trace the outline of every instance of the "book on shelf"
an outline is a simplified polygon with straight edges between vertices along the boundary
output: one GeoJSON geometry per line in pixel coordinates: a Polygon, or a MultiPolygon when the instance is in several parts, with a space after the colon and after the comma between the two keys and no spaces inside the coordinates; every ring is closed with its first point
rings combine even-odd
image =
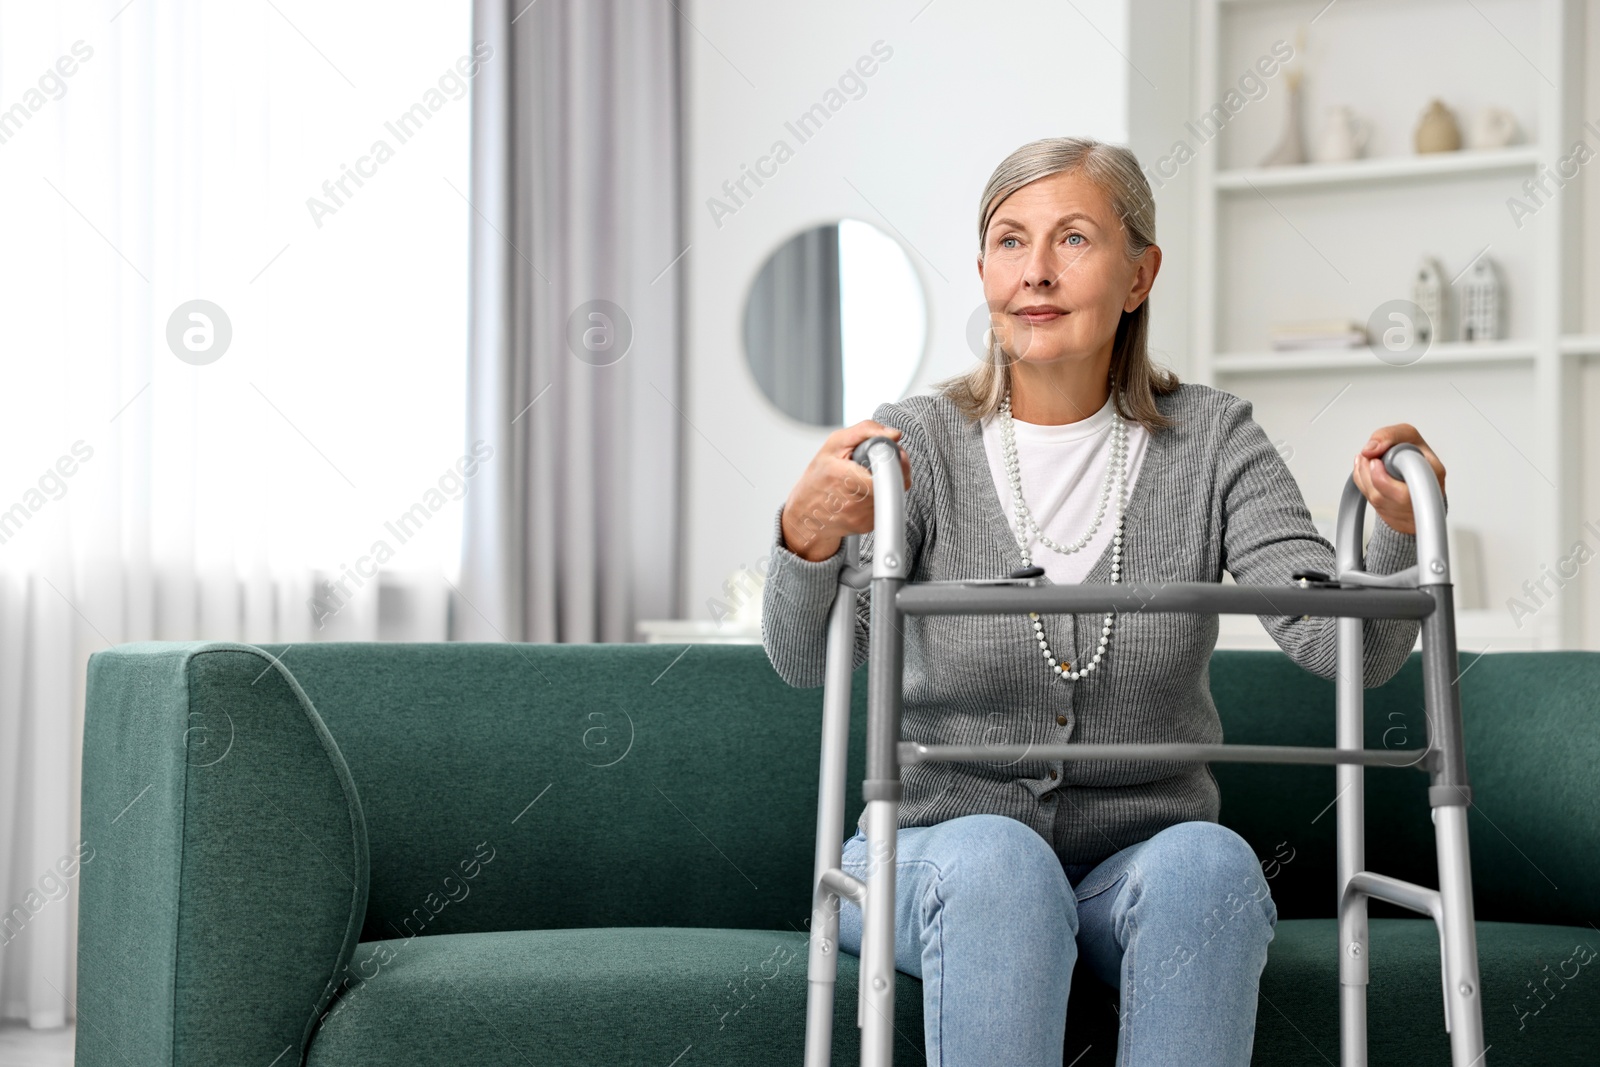
{"type": "Polygon", "coordinates": [[[1350,348],[1364,346],[1368,340],[1365,325],[1351,320],[1336,319],[1276,323],[1269,330],[1269,347],[1275,351],[1287,351],[1350,348]]]}

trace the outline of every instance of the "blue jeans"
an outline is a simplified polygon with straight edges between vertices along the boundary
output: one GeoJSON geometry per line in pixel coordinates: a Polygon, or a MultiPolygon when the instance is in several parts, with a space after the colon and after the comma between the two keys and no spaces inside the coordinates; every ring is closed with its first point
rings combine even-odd
{"type": "MultiPolygon", "coordinates": [[[[1007,816],[976,814],[898,831],[896,859],[896,970],[923,979],[926,1060],[930,1067],[966,1067],[997,1064],[1062,1067],[1071,975],[1080,952],[1095,975],[1121,993],[1117,1067],[1247,1067],[1251,1057],[1260,977],[1278,917],[1259,860],[1239,834],[1216,823],[1191,821],[1175,824],[1095,865],[1064,867],[1049,844],[1029,826],[1007,816]]],[[[840,949],[859,957],[862,909],[845,898],[840,906],[840,949]]],[[[866,836],[858,830],[843,846],[842,867],[857,878],[869,877],[866,836]]]]}

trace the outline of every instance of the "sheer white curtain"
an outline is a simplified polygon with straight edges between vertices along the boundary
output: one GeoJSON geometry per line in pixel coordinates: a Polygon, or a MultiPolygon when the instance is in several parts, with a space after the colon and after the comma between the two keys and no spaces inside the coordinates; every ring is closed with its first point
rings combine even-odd
{"type": "Polygon", "coordinates": [[[464,421],[470,90],[493,56],[474,51],[469,0],[391,9],[282,0],[230,4],[177,0],[60,4],[0,0],[0,195],[7,206],[0,235],[0,1016],[52,1026],[71,1016],[76,885],[64,856],[91,855],[99,812],[80,831],[78,761],[87,655],[133,640],[444,640],[458,564],[462,501],[495,462],[492,442],[474,451],[464,421]],[[177,328],[204,352],[169,347],[169,319],[196,299],[202,319],[179,313],[177,328]]]}

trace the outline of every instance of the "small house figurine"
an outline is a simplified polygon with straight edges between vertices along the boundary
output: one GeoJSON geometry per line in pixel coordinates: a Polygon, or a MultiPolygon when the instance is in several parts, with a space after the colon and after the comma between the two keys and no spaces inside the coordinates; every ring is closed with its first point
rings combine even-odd
{"type": "Polygon", "coordinates": [[[1416,325],[1417,341],[1425,344],[1447,340],[1445,309],[1446,287],[1441,269],[1437,261],[1431,257],[1424,257],[1417,271],[1413,286],[1413,301],[1424,314],[1426,320],[1416,325]]]}
{"type": "Polygon", "coordinates": [[[1484,256],[1473,264],[1462,284],[1460,337],[1464,341],[1485,341],[1497,339],[1500,313],[1500,286],[1496,270],[1488,257],[1484,256]]]}

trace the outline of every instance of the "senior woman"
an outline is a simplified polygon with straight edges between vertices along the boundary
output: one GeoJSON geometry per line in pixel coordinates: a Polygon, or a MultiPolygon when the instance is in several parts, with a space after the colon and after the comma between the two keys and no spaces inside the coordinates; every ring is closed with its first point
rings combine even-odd
{"type": "MultiPolygon", "coordinates": [[[[763,593],[763,644],[778,675],[796,687],[823,684],[828,614],[843,563],[842,538],[857,533],[870,560],[873,516],[870,478],[849,456],[866,437],[884,433],[900,443],[911,581],[993,578],[1036,564],[1050,583],[1195,581],[1279,585],[1302,567],[1334,572],[1333,547],[1316,532],[1295,480],[1242,399],[1154,368],[1146,351],[1149,294],[1161,264],[1150,190],[1131,151],[1089,139],[1049,138],[1021,146],[995,169],[980,200],[977,267],[994,325],[991,348],[974,369],[829,435],[775,516],[773,561],[763,593]]],[[[1028,760],[1019,762],[917,763],[904,768],[896,853],[896,969],[922,979],[929,1065],[1061,1065],[1071,976],[1080,953],[1097,977],[1120,991],[1119,1065],[1247,1065],[1251,1056],[1259,980],[1278,916],[1258,859],[1244,839],[1218,823],[1219,789],[1208,765],[1165,762],[1028,760]]],[[[928,744],[1220,742],[1221,731],[1206,672],[1219,630],[1214,616],[1125,612],[1103,616],[1031,615],[908,616],[905,620],[903,738],[928,744]]],[[[1414,524],[1406,485],[1386,474],[1379,457],[1401,440],[1418,444],[1443,483],[1444,469],[1412,426],[1380,427],[1354,456],[1353,476],[1377,514],[1366,555],[1369,571],[1389,574],[1415,562],[1414,524]]],[[[1326,678],[1335,673],[1335,627],[1331,618],[1261,617],[1273,640],[1301,666],[1326,678]]],[[[1377,685],[1398,671],[1418,632],[1416,621],[1370,619],[1364,626],[1365,684],[1377,685]]],[[[840,948],[860,955],[861,908],[841,901],[840,948]]],[[[844,869],[865,878],[869,862],[861,828],[843,846],[844,869]]],[[[858,593],[855,665],[866,660],[869,595],[858,593]]]]}

